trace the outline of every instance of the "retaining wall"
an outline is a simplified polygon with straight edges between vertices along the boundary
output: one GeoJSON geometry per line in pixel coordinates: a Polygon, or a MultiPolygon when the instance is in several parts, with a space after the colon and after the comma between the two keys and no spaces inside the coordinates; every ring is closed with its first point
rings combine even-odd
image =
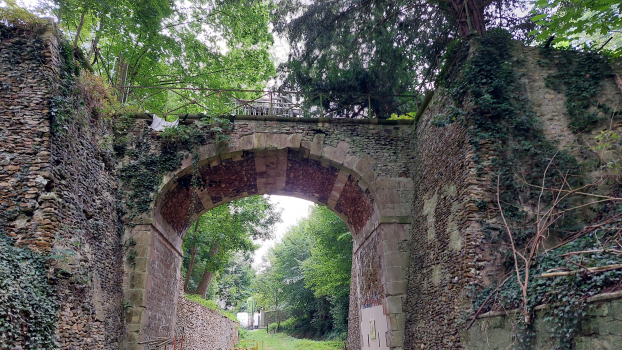
{"type": "Polygon", "coordinates": [[[183,279],[179,284],[179,298],[176,316],[177,320],[175,334],[179,340],[182,335],[184,339],[183,348],[191,350],[229,350],[233,348],[238,339],[238,329],[239,323],[224,316],[219,312],[203,306],[196,302],[186,299],[183,292],[183,279]]]}

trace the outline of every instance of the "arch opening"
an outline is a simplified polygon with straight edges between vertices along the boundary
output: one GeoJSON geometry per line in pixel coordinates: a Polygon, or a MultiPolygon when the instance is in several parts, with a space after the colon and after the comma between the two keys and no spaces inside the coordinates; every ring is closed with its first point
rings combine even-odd
{"type": "Polygon", "coordinates": [[[165,230],[173,230],[182,241],[190,224],[204,213],[215,207],[240,198],[264,194],[296,197],[326,206],[342,218],[354,236],[362,231],[376,210],[374,196],[366,182],[351,169],[322,158],[314,159],[307,156],[303,150],[287,148],[278,150],[244,151],[210,157],[197,162],[197,170],[192,166],[186,167],[170,178],[156,201],[154,216],[158,225],[165,230]]]}

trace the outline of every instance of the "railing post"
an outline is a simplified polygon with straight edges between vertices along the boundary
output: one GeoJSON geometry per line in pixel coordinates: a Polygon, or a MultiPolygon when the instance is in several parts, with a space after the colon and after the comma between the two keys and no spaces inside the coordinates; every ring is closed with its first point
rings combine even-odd
{"type": "Polygon", "coordinates": [[[323,106],[322,93],[318,94],[320,95],[320,117],[323,117],[323,106]]]}
{"type": "Polygon", "coordinates": [[[270,97],[269,114],[271,117],[273,114],[273,98],[272,91],[269,92],[270,97]]]}
{"type": "Polygon", "coordinates": [[[368,118],[371,118],[371,96],[372,95],[368,94],[368,118]]]}

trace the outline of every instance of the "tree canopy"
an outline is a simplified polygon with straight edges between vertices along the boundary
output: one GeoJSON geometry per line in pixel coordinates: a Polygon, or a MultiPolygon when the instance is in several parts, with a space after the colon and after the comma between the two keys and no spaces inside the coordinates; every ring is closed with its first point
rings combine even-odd
{"type": "Polygon", "coordinates": [[[574,42],[591,46],[599,50],[604,49],[614,56],[622,56],[622,6],[618,0],[594,0],[586,1],[572,0],[568,1],[554,0],[539,0],[534,2],[534,11],[536,15],[531,19],[538,24],[538,30],[534,32],[540,40],[545,40],[554,35],[553,44],[568,43],[574,42]]]}
{"type": "MultiPolygon", "coordinates": [[[[425,84],[438,65],[439,60],[447,45],[454,39],[483,33],[489,25],[501,25],[517,33],[525,33],[526,20],[516,14],[515,8],[525,6],[522,0],[375,0],[353,1],[334,0],[315,2],[300,0],[282,0],[276,2],[275,25],[277,32],[286,36],[293,45],[289,61],[280,70],[287,86],[294,86],[303,89],[370,93],[391,95],[412,92],[425,84]]],[[[386,103],[396,103],[387,99],[386,103]]]]}
{"type": "Polygon", "coordinates": [[[314,206],[311,211],[308,218],[289,228],[282,241],[269,251],[267,264],[264,270],[258,274],[254,285],[259,297],[258,301],[262,307],[274,311],[279,315],[276,319],[278,329],[281,320],[280,315],[284,313],[291,318],[286,331],[295,334],[323,336],[331,332],[340,335],[347,333],[347,323],[352,255],[352,237],[345,223],[335,214],[324,206],[314,206]]]}
{"type": "Polygon", "coordinates": [[[275,223],[280,221],[280,213],[268,198],[261,196],[252,196],[222,205],[211,210],[202,215],[192,226],[186,236],[183,247],[189,260],[185,261],[187,268],[186,281],[185,285],[187,290],[193,278],[193,273],[195,269],[195,264],[202,266],[202,274],[194,276],[195,280],[200,277],[195,293],[205,297],[214,273],[220,270],[227,265],[234,254],[238,252],[252,252],[257,248],[252,239],[267,239],[272,236],[275,223]]]}
{"type": "MultiPolygon", "coordinates": [[[[57,19],[60,27],[75,46],[81,49],[97,74],[104,77],[114,85],[152,87],[180,87],[226,89],[260,89],[275,75],[275,67],[270,59],[269,50],[273,43],[273,37],[269,29],[270,12],[268,3],[260,0],[243,1],[239,0],[195,0],[188,2],[161,0],[53,0],[42,7],[44,12],[53,13],[57,19]]],[[[149,110],[166,110],[167,106],[195,99],[205,106],[216,99],[217,95],[193,90],[184,92],[185,98],[178,94],[168,94],[156,89],[126,89],[125,93],[134,101],[150,96],[141,106],[149,110]]],[[[204,108],[194,105],[192,109],[185,108],[186,113],[204,112],[204,108]]]]}

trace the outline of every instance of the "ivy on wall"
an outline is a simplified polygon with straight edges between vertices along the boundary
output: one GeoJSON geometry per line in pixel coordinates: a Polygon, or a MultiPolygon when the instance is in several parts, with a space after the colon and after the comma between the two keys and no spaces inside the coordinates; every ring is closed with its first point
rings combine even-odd
{"type": "MultiPolygon", "coordinates": [[[[487,172],[493,182],[499,174],[499,196],[517,246],[522,250],[535,235],[534,223],[537,217],[524,209],[541,200],[542,207],[550,208],[556,194],[548,189],[570,187],[576,188],[588,181],[582,175],[576,158],[545,138],[540,121],[515,74],[517,66],[522,64],[520,57],[514,59],[511,54],[513,44],[510,34],[502,30],[492,30],[479,39],[468,42],[457,42],[451,45],[441,74],[442,82],[454,103],[449,109],[449,113],[435,116],[431,123],[440,127],[453,122],[463,122],[469,129],[471,143],[476,152],[473,160],[478,164],[478,176],[487,172]],[[543,178],[546,191],[531,190],[528,184],[542,184],[543,178]]],[[[513,310],[525,307],[533,316],[533,307],[542,304],[548,305],[545,321],[552,323],[551,335],[557,348],[562,349],[570,348],[585,313],[584,299],[606,289],[620,287],[622,272],[617,270],[598,274],[584,273],[561,277],[530,280],[527,305],[523,305],[523,294],[516,278],[510,278],[484,310],[513,310]]],[[[563,52],[555,54],[558,59],[557,72],[546,79],[549,86],[567,95],[566,106],[573,132],[583,131],[593,126],[600,117],[593,110],[593,99],[600,90],[600,82],[611,73],[604,60],[598,56],[563,52]]],[[[619,219],[546,255],[538,256],[530,263],[531,275],[538,275],[550,269],[577,269],[577,264],[583,264],[586,268],[622,262],[622,257],[605,249],[614,247],[612,228],[621,223],[619,219]],[[580,250],[600,250],[593,254],[567,257],[565,253],[580,250]]],[[[590,218],[579,215],[565,215],[550,228],[562,239],[573,232],[579,232],[590,218]]],[[[532,348],[534,337],[533,322],[526,325],[525,318],[516,317],[516,340],[518,348],[532,348]]],[[[488,242],[499,244],[508,243],[504,228],[484,220],[482,226],[488,242]]],[[[484,290],[470,292],[475,311],[493,291],[496,285],[484,290]]],[[[622,212],[622,205],[610,204],[598,209],[598,213],[590,215],[601,218],[622,212]]],[[[514,258],[509,249],[504,258],[505,270],[514,273],[514,258]]],[[[558,204],[558,210],[567,209],[577,202],[576,196],[570,196],[558,204]]],[[[476,205],[483,213],[496,204],[482,201],[476,205]]],[[[601,111],[608,111],[605,106],[599,106],[601,111]]]]}
{"type": "Polygon", "coordinates": [[[144,127],[129,146],[127,131],[120,132],[116,135],[115,148],[118,156],[127,156],[131,162],[120,170],[120,177],[124,184],[120,193],[125,209],[123,214],[131,221],[137,216],[150,210],[154,194],[161,183],[165,173],[179,169],[183,159],[189,155],[193,155],[194,167],[193,183],[188,185],[198,186],[198,168],[196,163],[198,159],[198,148],[211,140],[219,142],[228,140],[225,133],[231,126],[231,120],[223,118],[211,117],[203,115],[199,123],[188,125],[180,125],[174,128],[168,128],[159,134],[144,127]],[[155,140],[160,142],[159,148],[153,144],[155,140]]]}
{"type": "MultiPolygon", "coordinates": [[[[449,93],[455,104],[448,115],[436,119],[436,123],[441,125],[457,120],[467,123],[470,129],[470,141],[476,152],[474,160],[478,165],[478,173],[482,175],[486,155],[492,155],[488,169],[491,173],[500,174],[500,191],[501,201],[505,204],[504,213],[513,221],[519,247],[529,239],[531,233],[526,228],[528,218],[522,204],[527,201],[537,201],[540,192],[527,190],[524,183],[541,184],[545,169],[562,169],[564,174],[568,174],[571,185],[580,184],[579,166],[575,158],[565,151],[558,151],[557,146],[545,138],[541,124],[515,74],[515,65],[521,63],[512,61],[511,51],[513,43],[510,34],[503,30],[491,30],[477,42],[464,43],[456,47],[455,55],[465,61],[471,48],[475,45],[472,55],[466,64],[457,64],[456,67],[465,66],[464,70],[456,69],[450,73],[447,85],[449,93]]],[[[559,172],[549,171],[545,184],[547,188],[560,187],[563,179],[559,172]]],[[[543,198],[544,203],[551,203],[553,193],[545,191],[543,198]]],[[[573,224],[572,219],[559,223],[558,227],[564,225],[566,229],[571,229],[573,224]]],[[[477,203],[481,210],[485,210],[491,203],[477,203]]],[[[561,208],[569,204],[562,203],[561,208]]]]}
{"type": "Polygon", "coordinates": [[[568,126],[574,133],[589,131],[595,126],[602,115],[610,115],[612,111],[605,105],[599,103],[594,99],[600,91],[603,80],[612,76],[613,72],[606,59],[596,53],[584,53],[567,50],[556,50],[549,48],[543,48],[540,54],[546,59],[539,62],[543,65],[556,68],[557,73],[545,77],[546,86],[558,92],[563,92],[566,97],[565,106],[569,122],[568,126]]]}
{"type": "Polygon", "coordinates": [[[54,289],[48,282],[48,270],[47,258],[27,248],[16,247],[12,238],[8,237],[4,232],[0,232],[0,286],[0,349],[13,349],[18,345],[26,345],[26,349],[56,349],[56,344],[54,339],[57,319],[58,301],[54,293],[54,289]]]}

